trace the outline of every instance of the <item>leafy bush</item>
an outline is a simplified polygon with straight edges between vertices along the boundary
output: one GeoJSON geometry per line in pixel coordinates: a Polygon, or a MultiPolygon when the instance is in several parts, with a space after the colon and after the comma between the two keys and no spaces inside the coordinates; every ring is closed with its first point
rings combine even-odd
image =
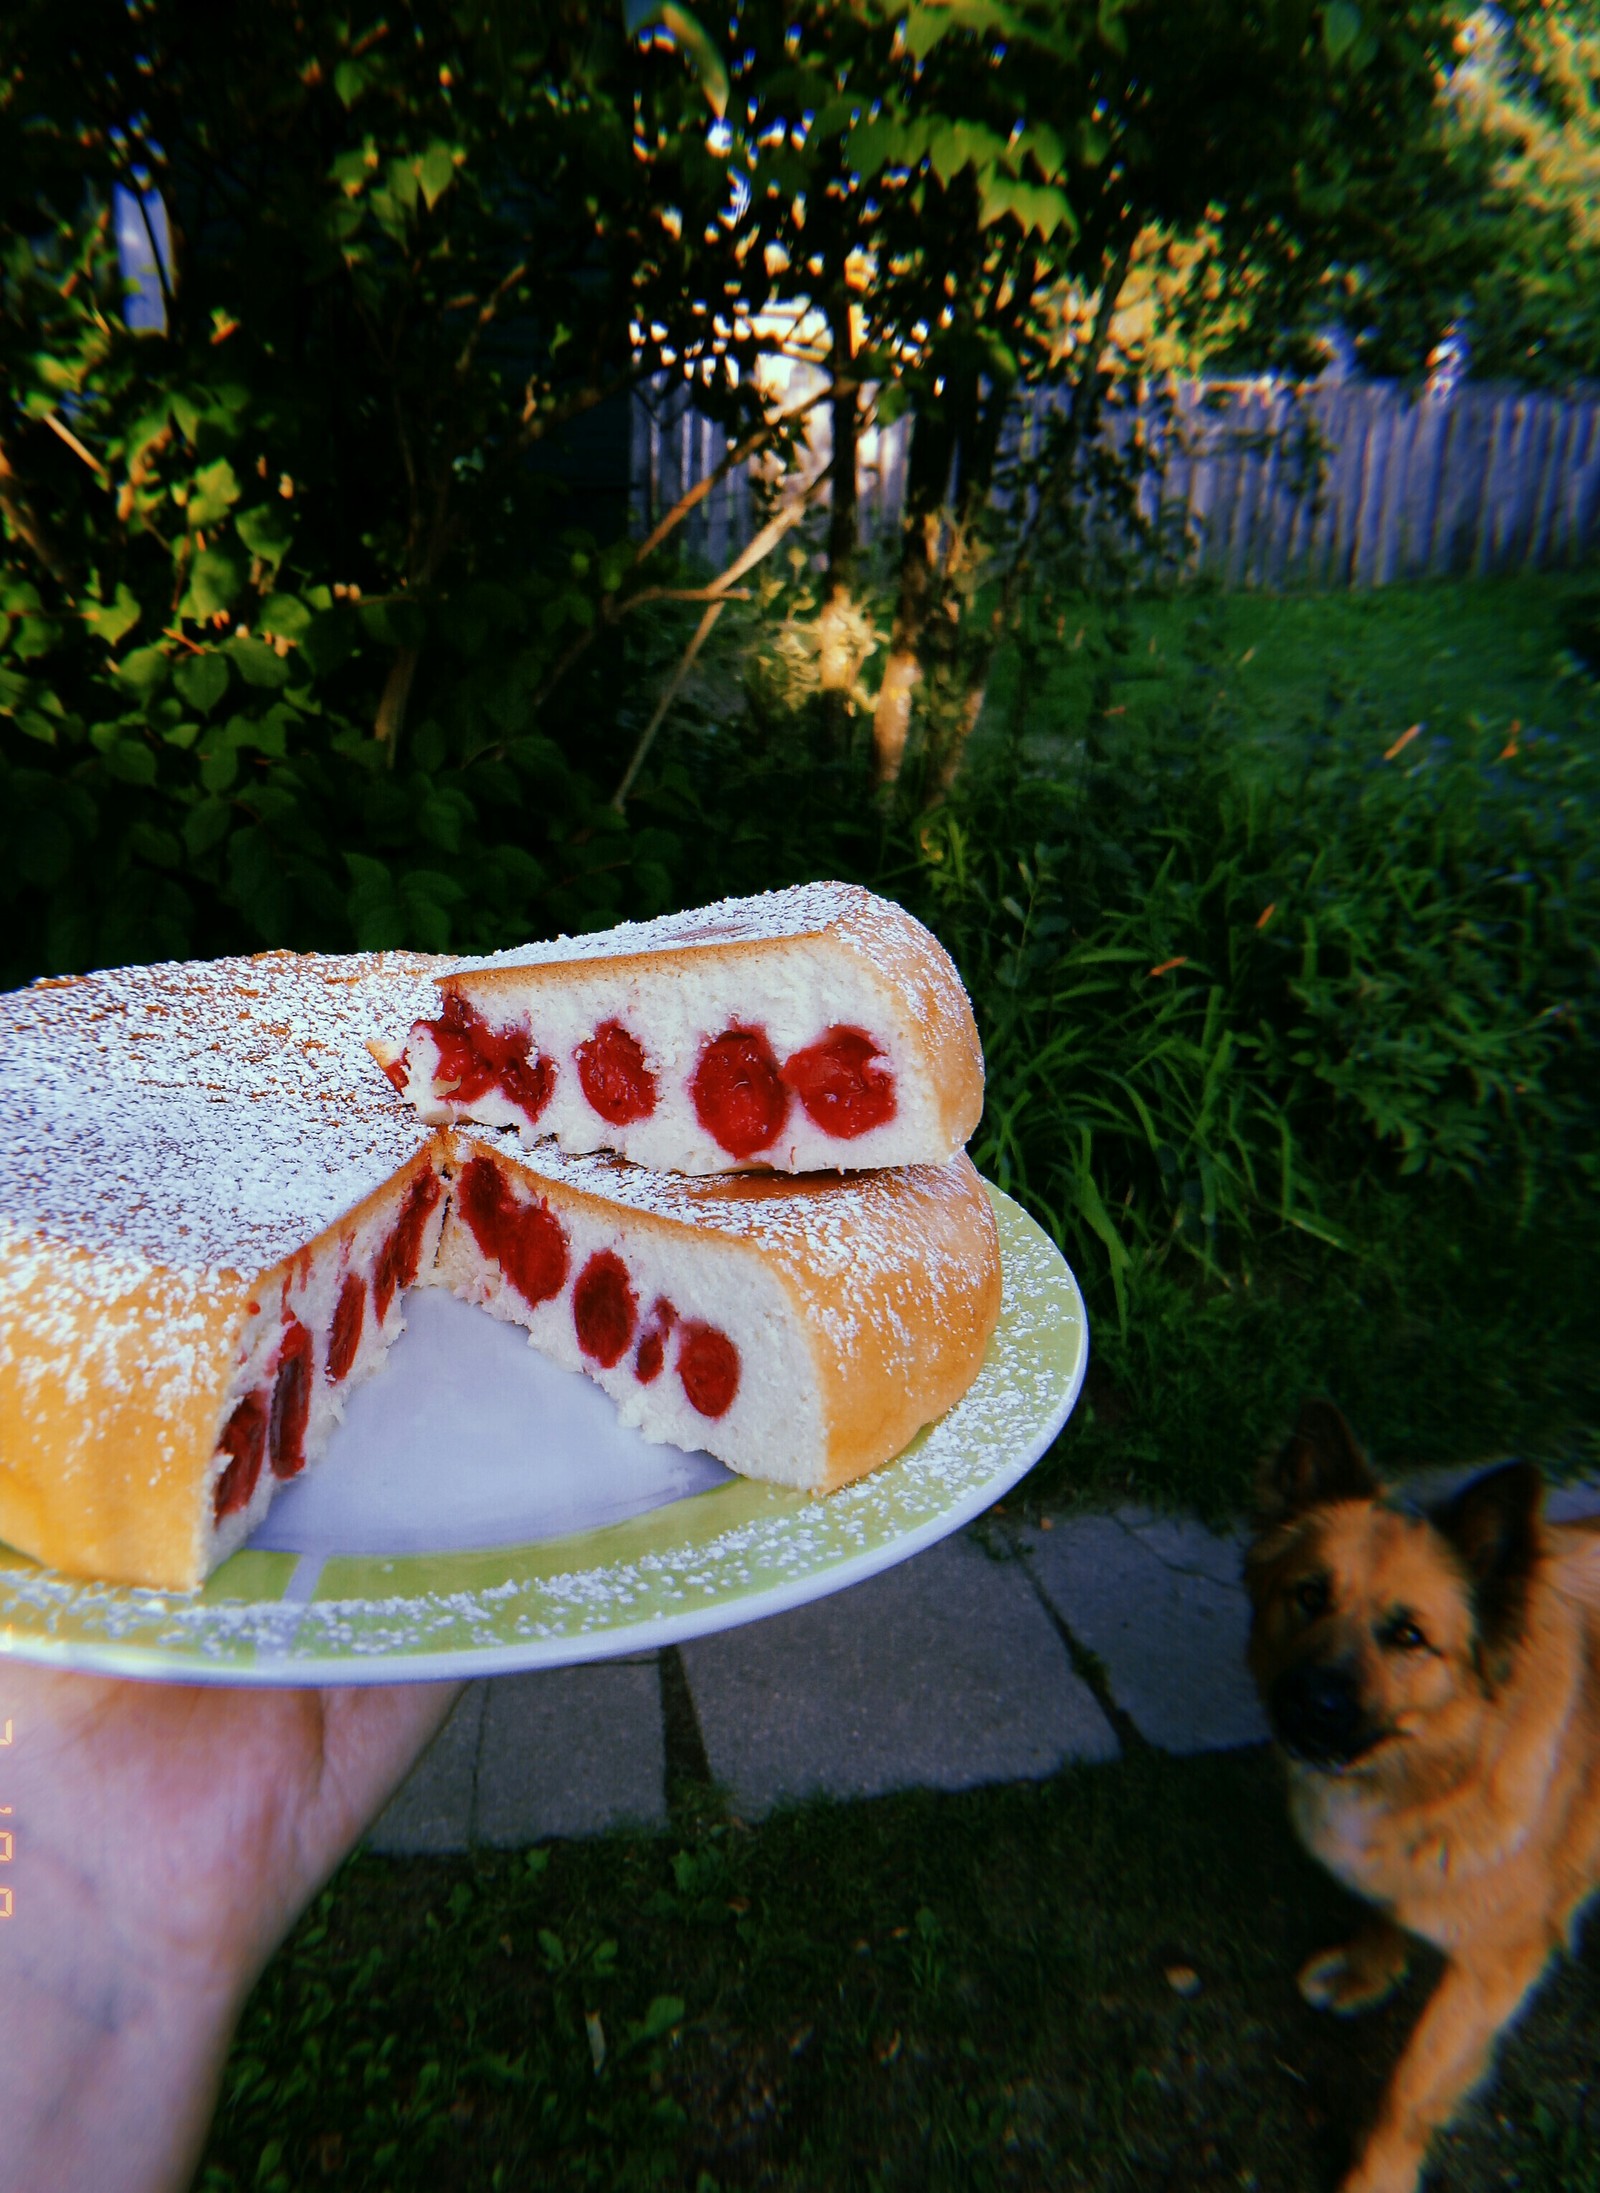
{"type": "Polygon", "coordinates": [[[615,653],[568,679],[632,556],[618,493],[607,516],[589,493],[575,527],[570,433],[661,362],[647,328],[672,324],[681,363],[715,365],[660,227],[668,198],[698,242],[698,278],[718,292],[739,266],[724,225],[728,172],[705,143],[706,102],[678,54],[643,52],[619,10],[419,8],[362,22],[335,7],[266,0],[228,40],[182,0],[92,0],[69,15],[27,0],[5,21],[0,155],[0,982],[71,967],[272,944],[477,946],[666,903],[665,846],[627,833],[603,801],[621,768],[615,653]],[[130,307],[119,260],[117,220],[146,221],[162,294],[130,307]]]}

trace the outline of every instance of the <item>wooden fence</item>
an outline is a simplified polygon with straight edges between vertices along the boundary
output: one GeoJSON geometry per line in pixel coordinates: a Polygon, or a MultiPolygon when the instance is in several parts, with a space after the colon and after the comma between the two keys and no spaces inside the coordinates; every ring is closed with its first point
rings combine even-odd
{"type": "MultiPolygon", "coordinates": [[[[1434,392],[1353,380],[1305,389],[1264,381],[1175,383],[1107,415],[1105,434],[1138,461],[1140,513],[1164,548],[1151,559],[1182,576],[1205,575],[1228,587],[1340,589],[1428,576],[1503,573],[1576,564],[1600,543],[1600,394],[1565,397],[1470,383],[1434,392]]],[[[636,523],[647,525],[721,461],[727,447],[719,430],[689,408],[680,391],[657,390],[635,402],[631,469],[636,523]]],[[[887,539],[898,524],[905,480],[907,425],[863,437],[858,486],[864,538],[887,539]]],[[[755,529],[751,478],[731,473],[694,513],[685,544],[714,567],[723,565],[755,529]]],[[[1028,456],[1066,394],[1046,389],[1017,404],[1005,438],[1007,456],[1028,456]]],[[[818,407],[809,452],[814,466],[827,462],[827,412],[818,407]]]]}

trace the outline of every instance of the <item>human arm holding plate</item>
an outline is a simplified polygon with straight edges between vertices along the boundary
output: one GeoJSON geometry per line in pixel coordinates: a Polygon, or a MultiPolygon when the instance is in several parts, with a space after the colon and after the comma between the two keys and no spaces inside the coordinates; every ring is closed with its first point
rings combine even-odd
{"type": "Polygon", "coordinates": [[[100,2193],[183,2193],[201,2156],[234,2027],[252,1986],[276,1948],[443,1723],[460,1688],[452,1684],[319,1690],[255,1690],[129,1682],[56,1671],[0,1661],[0,1727],[10,1723],[11,1744],[0,1752],[0,1804],[8,1805],[10,1917],[0,1928],[0,2191],[91,2185],[100,2193]]]}

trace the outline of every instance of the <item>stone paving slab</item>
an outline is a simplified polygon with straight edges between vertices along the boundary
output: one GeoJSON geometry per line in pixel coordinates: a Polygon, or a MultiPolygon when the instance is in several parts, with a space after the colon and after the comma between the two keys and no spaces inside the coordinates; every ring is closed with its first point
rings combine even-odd
{"type": "Polygon", "coordinates": [[[478,1754],[489,1685],[480,1681],[467,1686],[439,1733],[365,1838],[370,1849],[387,1855],[441,1855],[465,1850],[471,1840],[478,1754]]]}
{"type": "Polygon", "coordinates": [[[551,1837],[585,1837],[627,1826],[654,1828],[666,1824],[664,1745],[657,1661],[651,1655],[474,1682],[466,1688],[445,1726],[369,1833],[369,1848],[388,1855],[433,1855],[464,1851],[475,1843],[515,1848],[551,1837]]]}
{"type": "Polygon", "coordinates": [[[1058,1520],[1049,1532],[1029,1528],[1018,1537],[1043,1595],[1076,1639],[1103,1663],[1111,1696],[1150,1742],[1174,1753],[1185,1754],[1264,1742],[1270,1733],[1244,1663],[1249,1609],[1239,1577],[1241,1541],[1214,1535],[1198,1523],[1131,1510],[1058,1520]]]}
{"type": "Polygon", "coordinates": [[[1051,1775],[1067,1760],[1115,1757],[1117,1742],[1018,1561],[992,1558],[971,1538],[959,1535],[860,1585],[785,1615],[684,1645],[681,1649],[712,1773],[746,1818],[818,1793],[854,1799],[912,1786],[948,1789],[1051,1775]]]}
{"type": "Polygon", "coordinates": [[[654,1828],[666,1826],[665,1763],[659,1672],[654,1655],[496,1679],[490,1684],[478,1769],[474,1840],[497,1846],[521,1846],[552,1837],[585,1837],[616,1827],[654,1828]]]}
{"type": "MultiPolygon", "coordinates": [[[[814,1793],[854,1799],[908,1786],[951,1788],[1049,1775],[1068,1760],[1114,1757],[1116,1737],[1071,1663],[1047,1607],[1103,1666],[1110,1696],[1148,1740],[1176,1754],[1265,1742],[1268,1731],[1243,1662],[1249,1615],[1239,1576],[1245,1529],[1217,1535],[1194,1523],[1129,1505],[1113,1514],[1055,1518],[1051,1528],[989,1533],[991,1544],[1018,1557],[993,1559],[974,1534],[960,1535],[867,1583],[788,1615],[685,1645],[682,1652],[712,1772],[748,1817],[814,1793]]],[[[657,1659],[650,1656],[474,1683],[369,1836],[370,1848],[392,1854],[435,1854],[666,1823],[665,1756],[657,1659]]],[[[1555,1519],[1600,1512],[1600,1483],[1551,1489],[1546,1510],[1555,1519]]],[[[1471,1469],[1409,1473],[1404,1488],[1415,1498],[1435,1501],[1474,1473],[1471,1469]]]]}

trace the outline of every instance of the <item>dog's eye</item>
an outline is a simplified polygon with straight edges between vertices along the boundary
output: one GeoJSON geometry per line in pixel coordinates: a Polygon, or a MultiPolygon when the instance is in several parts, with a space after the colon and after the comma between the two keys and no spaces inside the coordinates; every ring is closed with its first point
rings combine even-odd
{"type": "Polygon", "coordinates": [[[1294,1588],[1293,1596],[1296,1607],[1308,1617],[1316,1617],[1326,1612],[1329,1604],[1329,1589],[1327,1579],[1319,1575],[1302,1578],[1294,1588]]]}
{"type": "Polygon", "coordinates": [[[1407,1614],[1398,1614],[1389,1624],[1384,1635],[1384,1643],[1404,1652],[1412,1652],[1428,1648],[1428,1639],[1417,1623],[1407,1614]]]}

